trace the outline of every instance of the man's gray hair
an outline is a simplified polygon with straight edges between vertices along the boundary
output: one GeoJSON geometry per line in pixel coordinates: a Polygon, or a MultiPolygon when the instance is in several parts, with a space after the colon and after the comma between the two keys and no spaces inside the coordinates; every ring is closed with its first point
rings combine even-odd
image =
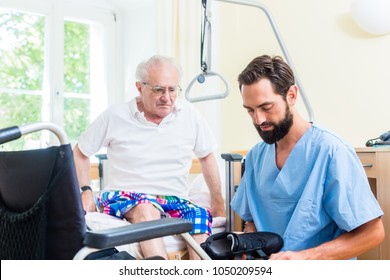
{"type": "Polygon", "coordinates": [[[182,71],[181,66],[177,64],[174,58],[160,55],[155,55],[144,61],[140,63],[137,67],[135,75],[137,81],[142,82],[147,82],[149,77],[149,72],[148,74],[149,69],[151,66],[160,65],[169,65],[173,67],[177,70],[180,80],[182,76],[182,71]]]}

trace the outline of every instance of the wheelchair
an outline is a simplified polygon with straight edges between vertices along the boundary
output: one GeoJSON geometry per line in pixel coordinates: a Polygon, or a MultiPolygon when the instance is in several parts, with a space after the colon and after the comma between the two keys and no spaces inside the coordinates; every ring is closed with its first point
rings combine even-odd
{"type": "Polygon", "coordinates": [[[189,234],[192,228],[192,222],[176,219],[164,219],[128,225],[116,228],[92,231],[87,229],[73,158],[73,153],[67,137],[63,130],[52,123],[38,122],[18,127],[14,126],[0,130],[0,144],[14,140],[30,133],[42,130],[48,130],[55,134],[60,141],[60,145],[43,149],[0,152],[0,259],[4,260],[9,259],[40,259],[57,260],[80,259],[136,259],[126,252],[119,252],[115,247],[169,235],[179,235],[204,259],[211,259],[189,234]]]}

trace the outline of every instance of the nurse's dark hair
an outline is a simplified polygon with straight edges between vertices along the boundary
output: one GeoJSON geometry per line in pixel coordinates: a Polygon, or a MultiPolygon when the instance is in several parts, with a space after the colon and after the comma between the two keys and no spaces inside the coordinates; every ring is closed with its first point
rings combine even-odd
{"type": "Polygon", "coordinates": [[[263,55],[253,59],[247,66],[238,76],[239,88],[241,92],[242,85],[251,85],[264,78],[268,79],[271,83],[275,93],[279,94],[286,98],[286,94],[290,87],[295,84],[295,80],[293,72],[289,65],[279,56],[272,57],[268,55],[263,55]]]}

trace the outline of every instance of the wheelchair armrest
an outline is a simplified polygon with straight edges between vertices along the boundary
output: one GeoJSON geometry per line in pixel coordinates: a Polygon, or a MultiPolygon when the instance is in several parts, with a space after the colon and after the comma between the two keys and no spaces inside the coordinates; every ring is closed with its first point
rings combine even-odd
{"type": "Polygon", "coordinates": [[[99,159],[99,161],[103,160],[107,160],[108,158],[107,159],[107,154],[96,154],[95,157],[99,159]]]}
{"type": "Polygon", "coordinates": [[[229,153],[223,153],[225,154],[221,154],[221,156],[224,160],[229,162],[236,161],[240,161],[244,158],[243,157],[241,154],[229,153]]]}
{"type": "Polygon", "coordinates": [[[225,201],[226,205],[226,215],[227,213],[226,222],[226,228],[225,226],[226,231],[232,232],[235,231],[235,214],[230,204],[238,186],[235,185],[235,170],[239,164],[242,177],[244,171],[245,163],[245,159],[241,154],[233,153],[225,153],[220,156],[225,160],[226,170],[225,168],[226,176],[226,192],[225,190],[226,197],[225,201]]]}
{"type": "Polygon", "coordinates": [[[87,232],[84,241],[84,245],[92,248],[103,249],[138,242],[155,238],[177,234],[188,232],[192,231],[192,222],[174,218],[165,218],[167,219],[162,219],[132,224],[121,227],[87,232]]]}
{"type": "Polygon", "coordinates": [[[3,128],[5,129],[0,129],[0,144],[6,143],[11,141],[14,140],[19,139],[22,135],[21,131],[20,131],[19,127],[15,126],[11,126],[13,127],[3,128]]]}

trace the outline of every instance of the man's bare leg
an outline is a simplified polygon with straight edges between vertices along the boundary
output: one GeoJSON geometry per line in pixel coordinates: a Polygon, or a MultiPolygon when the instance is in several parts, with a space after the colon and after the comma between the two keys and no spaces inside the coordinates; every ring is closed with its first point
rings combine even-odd
{"type": "MultiPolygon", "coordinates": [[[[208,237],[208,235],[206,234],[194,234],[192,236],[197,243],[200,244],[204,242],[205,242],[208,237]]],[[[201,259],[199,255],[188,245],[187,246],[187,247],[189,255],[189,259],[192,260],[199,260],[201,259]]]]}
{"type": "MultiPolygon", "coordinates": [[[[137,223],[145,221],[156,220],[161,218],[161,214],[159,210],[155,208],[152,204],[143,203],[137,205],[134,207],[124,215],[127,220],[131,223],[137,223]]],[[[139,242],[144,258],[156,256],[160,256],[166,259],[168,259],[167,253],[165,249],[164,243],[162,238],[157,238],[150,240],[139,242]]]]}

